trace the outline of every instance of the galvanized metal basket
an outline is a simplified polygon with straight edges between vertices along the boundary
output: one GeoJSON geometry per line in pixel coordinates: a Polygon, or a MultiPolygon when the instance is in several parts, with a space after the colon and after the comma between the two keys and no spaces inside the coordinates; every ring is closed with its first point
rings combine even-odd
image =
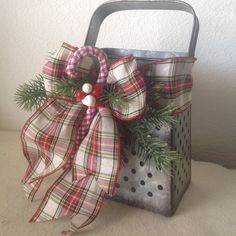
{"type": "Polygon", "coordinates": [[[117,185],[116,195],[113,199],[138,207],[160,213],[167,216],[173,215],[185,191],[189,186],[191,178],[191,96],[192,82],[191,71],[195,60],[194,55],[198,34],[199,26],[198,19],[192,7],[186,3],[181,1],[110,1],[100,6],[95,12],[91,20],[85,43],[85,45],[95,45],[101,24],[107,16],[117,11],[146,9],[153,10],[175,10],[188,12],[193,15],[193,28],[188,52],[165,52],[111,48],[103,48],[110,60],[110,61],[130,53],[134,55],[138,63],[139,68],[147,80],[151,77],[155,79],[155,86],[163,89],[161,95],[160,103],[166,105],[172,103],[179,107],[177,114],[176,112],[177,123],[169,128],[164,128],[156,131],[158,135],[169,143],[170,149],[178,151],[184,158],[178,161],[172,163],[172,175],[168,175],[157,171],[153,162],[149,164],[145,163],[128,147],[123,147],[123,159],[125,164],[121,167],[117,185]],[[169,88],[168,92],[164,91],[167,87],[169,88]]]}

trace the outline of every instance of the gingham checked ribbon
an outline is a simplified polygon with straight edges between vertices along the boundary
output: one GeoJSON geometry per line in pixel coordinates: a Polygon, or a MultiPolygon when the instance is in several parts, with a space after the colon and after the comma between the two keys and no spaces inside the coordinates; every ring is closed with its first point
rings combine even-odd
{"type": "MultiPolygon", "coordinates": [[[[136,62],[132,55],[120,58],[111,64],[108,71],[106,56],[102,50],[91,46],[86,46],[79,48],[64,43],[55,56],[48,61],[42,70],[46,89],[49,94],[53,89],[52,78],[60,79],[64,77],[72,79],[80,74],[74,69],[78,66],[83,67],[82,59],[86,56],[96,56],[100,64],[100,71],[97,80],[97,84],[112,83],[127,96],[129,103],[127,107],[87,107],[80,102],[72,101],[62,98],[49,96],[44,104],[31,116],[23,127],[21,136],[24,154],[29,164],[23,179],[24,187],[27,197],[32,200],[45,177],[61,170],[62,174],[56,180],[47,191],[30,222],[39,222],[67,216],[73,217],[71,230],[75,231],[91,223],[98,214],[106,195],[112,196],[118,175],[120,159],[120,142],[119,131],[114,117],[124,120],[131,120],[141,115],[145,111],[146,94],[144,80],[138,71],[136,62]]],[[[90,70],[84,66],[83,71],[90,70]]]]}

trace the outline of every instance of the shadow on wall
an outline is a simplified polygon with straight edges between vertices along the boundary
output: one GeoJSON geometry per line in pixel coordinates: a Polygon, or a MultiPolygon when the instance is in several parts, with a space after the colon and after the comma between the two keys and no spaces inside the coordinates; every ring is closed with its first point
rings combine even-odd
{"type": "Polygon", "coordinates": [[[195,160],[207,161],[216,163],[224,166],[228,168],[236,168],[236,115],[235,96],[236,82],[234,73],[230,67],[227,71],[227,66],[222,68],[222,65],[214,65],[209,62],[204,63],[202,59],[196,62],[193,77],[194,81],[193,92],[193,102],[192,125],[192,158],[195,160]]]}

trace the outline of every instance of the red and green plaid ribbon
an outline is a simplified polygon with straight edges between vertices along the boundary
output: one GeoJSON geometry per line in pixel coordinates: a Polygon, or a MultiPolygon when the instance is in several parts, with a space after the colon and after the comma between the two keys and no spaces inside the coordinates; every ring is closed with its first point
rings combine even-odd
{"type": "Polygon", "coordinates": [[[112,63],[107,70],[106,56],[101,49],[89,46],[85,46],[79,49],[64,43],[55,56],[48,61],[42,70],[46,89],[49,94],[53,89],[52,79],[60,79],[66,77],[70,79],[79,75],[73,71],[78,62],[83,71],[89,71],[89,67],[84,66],[81,58],[87,56],[96,56],[100,63],[100,71],[97,82],[101,84],[107,83],[116,84],[118,89],[127,96],[129,103],[127,107],[88,107],[79,102],[71,101],[61,98],[49,96],[45,103],[31,116],[23,127],[21,136],[24,154],[29,164],[23,179],[26,195],[32,201],[44,178],[56,172],[61,171],[60,175],[47,191],[30,222],[39,222],[67,216],[72,217],[72,231],[75,231],[91,223],[98,214],[106,195],[112,196],[118,175],[120,159],[120,142],[119,131],[114,117],[124,120],[131,120],[141,115],[145,111],[146,92],[143,78],[138,71],[136,62],[131,54],[112,63]]]}

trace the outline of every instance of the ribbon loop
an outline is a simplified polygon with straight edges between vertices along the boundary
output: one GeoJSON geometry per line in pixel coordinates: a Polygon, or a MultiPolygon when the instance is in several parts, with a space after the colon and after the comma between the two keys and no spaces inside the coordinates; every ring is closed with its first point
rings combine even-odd
{"type": "Polygon", "coordinates": [[[136,61],[132,54],[115,60],[110,66],[107,81],[108,84],[115,84],[118,90],[123,93],[126,97],[128,102],[126,106],[112,106],[111,109],[112,114],[119,119],[124,120],[130,120],[134,119],[143,114],[145,110],[146,98],[146,89],[143,77],[138,70],[136,61]]]}

